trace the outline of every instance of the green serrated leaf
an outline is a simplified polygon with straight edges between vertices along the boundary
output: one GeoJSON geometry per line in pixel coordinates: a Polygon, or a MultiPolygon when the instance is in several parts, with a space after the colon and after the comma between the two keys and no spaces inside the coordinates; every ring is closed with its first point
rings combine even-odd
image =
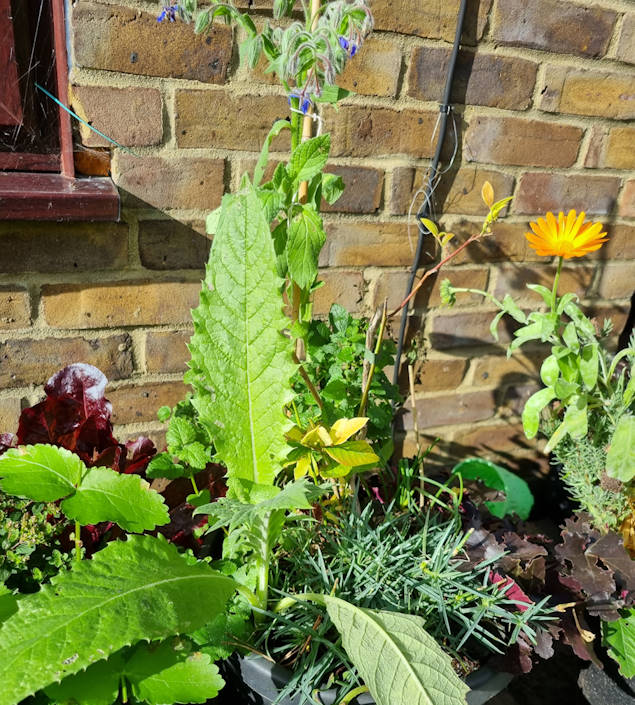
{"type": "Polygon", "coordinates": [[[378,456],[374,453],[370,445],[363,439],[358,441],[348,441],[335,446],[331,446],[324,449],[327,454],[334,460],[341,465],[348,467],[355,467],[377,463],[379,460],[378,456]]]}
{"type": "Polygon", "coordinates": [[[186,476],[185,468],[181,465],[173,461],[172,456],[168,453],[161,453],[152,458],[146,470],[146,477],[151,479],[158,478],[175,479],[186,476]]]}
{"type": "Polygon", "coordinates": [[[323,135],[309,139],[301,143],[293,152],[287,168],[287,171],[295,187],[302,181],[308,181],[314,176],[322,171],[327,162],[330,149],[330,136],[328,133],[323,135]]]}
{"type": "Polygon", "coordinates": [[[119,692],[120,680],[124,665],[124,659],[122,653],[115,653],[107,660],[100,661],[90,666],[86,670],[67,677],[61,683],[48,686],[44,692],[58,705],[112,705],[115,701],[119,692]]]}
{"type": "Polygon", "coordinates": [[[453,467],[452,474],[461,474],[463,478],[481,481],[488,487],[503,491],[505,495],[505,501],[484,502],[493,515],[501,518],[507,515],[517,514],[521,519],[526,520],[530,513],[534,503],[534,499],[526,481],[504,468],[489,461],[478,459],[467,459],[453,467]]]}
{"type": "Polygon", "coordinates": [[[125,666],[125,674],[131,682],[134,695],[139,700],[145,701],[149,705],[162,705],[176,703],[203,703],[210,699],[215,698],[224,685],[224,681],[220,676],[218,668],[211,661],[210,656],[199,652],[189,653],[189,650],[177,650],[168,640],[160,644],[140,644],[125,666]]]}
{"type": "Polygon", "coordinates": [[[602,621],[603,644],[607,646],[609,655],[619,664],[621,674],[626,678],[635,678],[635,609],[621,611],[622,615],[620,619],[612,622],[602,621]]]}
{"type": "Polygon", "coordinates": [[[288,228],[287,255],[287,260],[290,277],[303,289],[307,289],[317,277],[319,253],[326,240],[326,236],[320,216],[312,206],[304,205],[299,214],[292,219],[288,228]]]}
{"type": "Polygon", "coordinates": [[[200,470],[204,469],[211,460],[209,449],[199,442],[195,441],[182,448],[179,454],[179,458],[181,461],[195,469],[200,470]]]}
{"type": "Polygon", "coordinates": [[[206,233],[211,235],[215,234],[217,229],[220,216],[220,206],[206,216],[206,233]]]}
{"type": "Polygon", "coordinates": [[[276,217],[281,209],[285,208],[285,199],[283,194],[276,190],[268,189],[258,189],[257,192],[263,207],[267,222],[271,223],[276,217]]]}
{"type": "Polygon", "coordinates": [[[104,521],[114,522],[126,531],[133,532],[142,532],[170,522],[168,510],[161,495],[154,491],[140,476],[133,474],[122,474],[105,467],[95,467],[89,469],[74,495],[61,502],[61,509],[67,517],[83,525],[94,524],[104,521]]]}
{"type": "Polygon", "coordinates": [[[0,457],[0,487],[5,493],[38,501],[56,501],[73,493],[80,482],[86,467],[79,457],[70,451],[56,446],[37,444],[10,449],[0,457]]]}
{"type": "Polygon", "coordinates": [[[202,562],[193,563],[179,554],[176,547],[164,540],[148,536],[130,536],[126,542],[112,542],[89,561],[83,561],[72,570],[55,577],[37,593],[26,596],[19,601],[19,611],[0,626],[0,705],[13,705],[29,695],[89,666],[124,647],[145,639],[160,639],[197,629],[222,612],[235,589],[234,581],[214,571],[202,562]]]}
{"type": "Polygon", "coordinates": [[[277,120],[273,125],[266,138],[264,143],[256,166],[254,172],[254,177],[253,182],[254,186],[258,186],[262,180],[267,163],[271,144],[274,138],[279,135],[283,129],[291,129],[291,123],[287,120],[277,120]]]}
{"type": "Polygon", "coordinates": [[[635,416],[623,416],[619,421],[612,436],[606,460],[606,472],[611,477],[619,479],[622,483],[627,483],[631,481],[635,475],[635,416]]]}
{"type": "Polygon", "coordinates": [[[392,612],[363,609],[332,596],[323,596],[329,616],[341,634],[344,648],[362,677],[377,705],[465,705],[468,688],[454,672],[450,658],[424,629],[425,622],[421,617],[392,612]]]}
{"type": "Polygon", "coordinates": [[[192,402],[199,414],[199,419],[213,440],[217,454],[227,467],[230,487],[235,477],[269,485],[281,468],[287,449],[284,434],[292,426],[282,410],[293,396],[290,381],[296,368],[292,360],[294,342],[281,334],[289,322],[283,314],[282,281],[276,273],[276,257],[269,227],[260,202],[252,187],[245,192],[224,198],[221,219],[213,243],[200,305],[193,313],[195,331],[190,343],[192,379],[197,392],[192,402]]]}
{"type": "Polygon", "coordinates": [[[322,176],[322,195],[325,201],[331,205],[333,205],[341,196],[345,188],[342,178],[338,175],[330,173],[324,173],[322,176]]]}
{"type": "Polygon", "coordinates": [[[190,443],[197,441],[197,435],[195,426],[189,419],[177,416],[174,416],[171,420],[166,436],[166,440],[169,450],[175,455],[179,455],[182,449],[190,443]]]}

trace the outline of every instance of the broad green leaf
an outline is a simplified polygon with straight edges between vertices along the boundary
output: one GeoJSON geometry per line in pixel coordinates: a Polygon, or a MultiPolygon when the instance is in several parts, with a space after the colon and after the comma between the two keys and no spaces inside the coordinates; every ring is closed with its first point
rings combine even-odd
{"type": "Polygon", "coordinates": [[[526,437],[531,438],[535,437],[539,427],[541,411],[556,397],[554,389],[550,386],[533,394],[526,402],[522,414],[522,422],[526,437]]]}
{"type": "Polygon", "coordinates": [[[124,659],[122,653],[116,653],[106,660],[99,661],[90,666],[86,670],[64,678],[62,682],[48,686],[44,692],[58,705],[112,705],[115,701],[119,692],[120,681],[124,666],[124,659]]]}
{"type": "Polygon", "coordinates": [[[307,289],[314,281],[317,275],[319,254],[326,240],[326,235],[324,231],[321,217],[312,206],[304,205],[298,215],[294,216],[288,225],[287,260],[290,277],[303,289],[307,289]]]}
{"type": "Polygon", "coordinates": [[[566,325],[564,330],[562,334],[563,339],[568,348],[577,353],[579,349],[579,341],[577,335],[575,324],[571,322],[566,325]]]}
{"type": "Polygon", "coordinates": [[[332,205],[338,200],[344,191],[345,187],[342,178],[338,175],[330,173],[324,173],[322,176],[322,195],[326,202],[332,205]]]}
{"type": "Polygon", "coordinates": [[[564,417],[562,422],[557,428],[550,438],[544,450],[545,454],[551,452],[564,437],[568,434],[573,438],[580,438],[586,435],[588,428],[587,403],[586,395],[573,395],[568,402],[564,417]]]}
{"type": "Polygon", "coordinates": [[[635,608],[622,612],[622,616],[619,620],[610,622],[602,621],[603,644],[607,646],[609,655],[619,664],[620,671],[625,678],[631,678],[635,677],[635,608]]]}
{"type": "Polygon", "coordinates": [[[246,504],[229,498],[220,498],[214,502],[195,509],[194,515],[209,514],[210,532],[222,526],[230,526],[230,531],[239,526],[252,523],[257,516],[261,516],[277,510],[310,509],[313,501],[323,494],[323,490],[303,478],[293,483],[289,483],[273,497],[257,503],[246,504]]]}
{"type": "Polygon", "coordinates": [[[186,476],[185,468],[181,465],[173,461],[172,456],[168,453],[162,453],[155,456],[150,462],[146,470],[146,477],[151,479],[158,478],[174,479],[186,476]]]}
{"type": "Polygon", "coordinates": [[[94,524],[104,521],[114,522],[127,532],[142,532],[170,522],[168,510],[161,495],[154,491],[140,476],[133,474],[122,474],[105,467],[95,467],[88,470],[75,494],[61,502],[61,508],[65,515],[83,525],[94,524]]]}
{"type": "Polygon", "coordinates": [[[281,333],[288,325],[288,319],[283,315],[282,282],[276,272],[276,258],[269,227],[258,198],[251,186],[245,193],[225,197],[219,227],[213,242],[200,304],[192,313],[195,331],[190,343],[191,359],[189,379],[197,390],[192,402],[199,414],[199,420],[213,439],[217,455],[227,467],[230,488],[235,477],[262,484],[270,484],[281,468],[287,449],[284,434],[292,426],[282,409],[293,397],[290,380],[296,369],[292,361],[293,341],[281,333]]]}
{"type": "Polygon", "coordinates": [[[285,208],[285,199],[283,194],[276,190],[263,188],[257,190],[258,196],[262,204],[266,220],[270,223],[275,219],[281,209],[285,208]]]}
{"type": "Polygon", "coordinates": [[[193,563],[164,540],[148,536],[130,536],[126,542],[112,542],[89,561],[83,561],[70,571],[55,577],[37,593],[26,596],[19,601],[19,611],[0,626],[0,705],[13,705],[29,695],[89,666],[124,647],[144,639],[155,640],[197,629],[222,612],[235,589],[234,581],[214,571],[202,562],[193,563]]]}
{"type": "Polygon", "coordinates": [[[365,427],[368,422],[368,417],[357,417],[355,418],[346,418],[338,419],[333,425],[330,430],[330,434],[333,444],[337,445],[346,441],[352,436],[365,427]]]}
{"type": "Polygon", "coordinates": [[[338,463],[348,467],[356,467],[376,463],[380,460],[367,441],[361,440],[357,441],[348,441],[335,446],[331,446],[324,449],[326,453],[338,463]]]}
{"type": "Polygon", "coordinates": [[[80,458],[69,450],[49,445],[39,444],[7,450],[0,458],[0,487],[5,493],[31,499],[35,501],[56,501],[74,492],[86,468],[80,458]]]}
{"type": "Polygon", "coordinates": [[[166,441],[170,449],[176,454],[184,447],[193,442],[197,439],[196,429],[193,424],[189,419],[176,416],[170,420],[169,427],[166,436],[166,441]]]}
{"type": "Polygon", "coordinates": [[[450,658],[424,629],[425,621],[418,616],[359,608],[338,598],[324,595],[324,599],[329,616],[342,636],[342,642],[345,650],[359,671],[377,705],[465,705],[468,688],[454,672],[450,658]]]}
{"type": "Polygon", "coordinates": [[[332,445],[333,443],[331,436],[325,427],[318,425],[318,426],[310,430],[302,437],[301,441],[302,445],[312,448],[319,449],[332,445]]]}
{"type": "Polygon", "coordinates": [[[503,491],[505,495],[505,500],[493,502],[487,501],[486,505],[494,516],[501,518],[507,515],[517,514],[523,520],[527,520],[534,503],[534,499],[526,481],[504,468],[489,461],[478,459],[467,459],[453,467],[452,474],[460,474],[465,479],[479,480],[486,486],[494,489],[503,491]]]}
{"type": "Polygon", "coordinates": [[[126,664],[125,671],[127,678],[131,681],[133,693],[138,700],[144,701],[151,705],[162,705],[174,703],[203,703],[210,699],[215,698],[224,685],[224,680],[220,677],[218,668],[211,660],[210,656],[199,652],[191,653],[189,649],[178,651],[169,640],[160,644],[140,644],[126,664]]]}
{"type": "Polygon", "coordinates": [[[179,452],[179,459],[186,464],[197,470],[203,470],[211,460],[209,449],[205,447],[202,443],[195,441],[184,446],[179,452]]]}
{"type": "Polygon", "coordinates": [[[595,338],[596,335],[594,326],[590,319],[586,317],[575,303],[572,301],[566,304],[564,308],[565,313],[574,321],[579,331],[589,338],[595,338]]]}
{"type": "Polygon", "coordinates": [[[540,371],[540,376],[543,383],[548,387],[553,387],[556,383],[560,374],[560,371],[557,358],[552,354],[543,361],[540,371]]]}
{"type": "Polygon", "coordinates": [[[3,585],[0,585],[0,624],[5,621],[18,610],[18,600],[16,595],[10,590],[3,585]]]}
{"type": "Polygon", "coordinates": [[[584,346],[581,352],[579,359],[579,366],[582,379],[587,389],[591,390],[595,388],[597,381],[599,370],[599,346],[595,344],[584,346]]]}
{"type": "Polygon", "coordinates": [[[220,206],[206,216],[206,233],[211,235],[215,234],[217,229],[220,216],[220,206]]]}
{"type": "Polygon", "coordinates": [[[539,294],[547,305],[551,305],[552,291],[546,287],[542,285],[536,284],[527,284],[527,288],[539,294]]]}
{"type": "Polygon", "coordinates": [[[310,180],[311,178],[322,171],[327,162],[330,149],[330,137],[329,133],[306,140],[301,143],[293,152],[289,163],[287,169],[289,176],[292,180],[295,188],[300,182],[310,180]]]}
{"type": "Polygon", "coordinates": [[[635,475],[635,416],[624,416],[619,420],[612,437],[606,460],[606,472],[611,477],[619,479],[622,483],[627,483],[631,481],[635,475]]]}
{"type": "Polygon", "coordinates": [[[277,120],[273,125],[267,136],[264,143],[256,166],[254,172],[253,185],[257,187],[260,183],[264,174],[268,160],[270,147],[273,140],[284,129],[290,129],[292,124],[287,120],[277,120]]]}
{"type": "Polygon", "coordinates": [[[561,378],[559,378],[553,388],[557,398],[564,401],[569,399],[573,395],[580,390],[580,385],[576,382],[571,382],[561,378]]]}
{"type": "Polygon", "coordinates": [[[321,102],[334,104],[347,97],[354,94],[353,92],[335,85],[326,85],[322,87],[320,96],[315,99],[319,104],[321,102]]]}

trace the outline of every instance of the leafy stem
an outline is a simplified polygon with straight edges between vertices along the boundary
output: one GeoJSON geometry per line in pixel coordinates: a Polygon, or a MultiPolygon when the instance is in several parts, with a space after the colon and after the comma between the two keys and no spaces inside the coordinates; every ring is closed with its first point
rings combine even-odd
{"type": "Polygon", "coordinates": [[[561,255],[558,260],[558,264],[556,274],[554,278],[553,287],[552,291],[551,304],[552,312],[556,314],[557,306],[557,292],[559,280],[563,264],[564,259],[561,255]]]}
{"type": "Polygon", "coordinates": [[[387,320],[387,304],[385,301],[384,303],[381,320],[378,331],[373,356],[365,386],[363,392],[358,414],[359,417],[364,417],[365,415],[368,398],[370,390],[376,367],[376,359],[379,354],[387,320]]]}

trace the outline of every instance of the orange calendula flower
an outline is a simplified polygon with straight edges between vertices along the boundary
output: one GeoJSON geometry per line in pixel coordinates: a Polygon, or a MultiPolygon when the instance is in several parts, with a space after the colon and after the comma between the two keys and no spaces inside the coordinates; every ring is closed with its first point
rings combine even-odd
{"type": "Polygon", "coordinates": [[[602,232],[603,224],[585,222],[585,215],[584,211],[577,215],[575,210],[570,210],[566,217],[563,212],[559,212],[557,220],[551,211],[546,214],[546,219],[540,218],[535,222],[530,223],[532,233],[526,233],[525,235],[531,246],[539,256],[560,256],[566,259],[574,257],[580,257],[598,249],[607,241],[606,232],[602,232]]]}

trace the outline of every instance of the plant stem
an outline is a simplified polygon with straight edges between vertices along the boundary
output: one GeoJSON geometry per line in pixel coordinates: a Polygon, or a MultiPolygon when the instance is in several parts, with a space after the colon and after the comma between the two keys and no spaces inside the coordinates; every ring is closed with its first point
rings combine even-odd
{"type": "MultiPolygon", "coordinates": [[[[374,358],[370,367],[370,368],[366,385],[363,391],[362,399],[360,403],[358,415],[361,417],[365,415],[366,408],[370,389],[376,367],[376,363],[374,358]]],[[[379,353],[385,329],[387,317],[387,303],[385,300],[383,308],[382,316],[377,336],[374,354],[375,358],[379,353]]]]}
{"type": "Polygon", "coordinates": [[[194,490],[194,493],[198,494],[199,492],[199,490],[196,483],[194,475],[190,475],[190,479],[192,486],[194,490]]]}
{"type": "MultiPolygon", "coordinates": [[[[302,378],[321,411],[323,408],[323,403],[319,394],[316,388],[313,383],[310,379],[307,372],[302,365],[299,360],[296,352],[293,352],[293,360],[298,366],[298,370],[302,378]]],[[[296,415],[297,417],[297,410],[296,415]]]]}
{"type": "Polygon", "coordinates": [[[81,561],[81,527],[79,522],[75,520],[75,530],[74,534],[75,546],[75,561],[78,565],[81,561]]]}
{"type": "Polygon", "coordinates": [[[364,693],[369,692],[369,687],[362,685],[352,690],[345,696],[340,700],[340,705],[349,705],[350,702],[358,696],[364,693]]]}
{"type": "Polygon", "coordinates": [[[557,292],[559,280],[563,264],[564,258],[560,255],[558,263],[556,274],[554,280],[552,292],[552,304],[551,302],[552,312],[555,313],[557,305],[557,292]]]}
{"type": "Polygon", "coordinates": [[[128,701],[127,684],[124,676],[121,676],[121,699],[123,704],[125,705],[128,701]]]}

